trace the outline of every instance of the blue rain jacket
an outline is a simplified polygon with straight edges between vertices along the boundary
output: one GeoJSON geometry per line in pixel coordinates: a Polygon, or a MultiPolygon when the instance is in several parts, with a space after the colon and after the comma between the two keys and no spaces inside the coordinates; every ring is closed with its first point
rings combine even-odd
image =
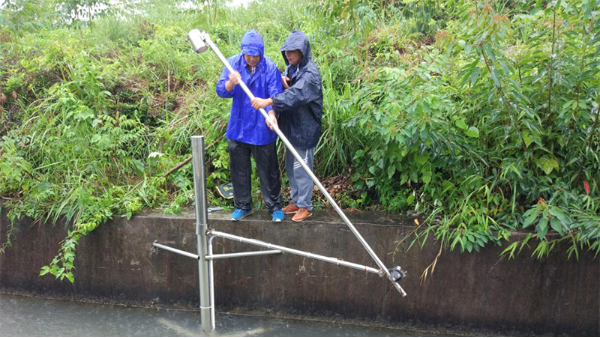
{"type": "MultiPolygon", "coordinates": [[[[241,40],[241,53],[230,57],[228,61],[232,68],[239,72],[244,82],[255,96],[261,98],[274,96],[282,92],[282,86],[281,75],[274,62],[264,55],[264,43],[259,33],[253,30],[248,30],[241,40]],[[255,73],[251,74],[243,55],[260,55],[261,59],[256,68],[255,73]]],[[[224,87],[229,78],[229,72],[225,66],[216,86],[216,92],[221,98],[233,98],[226,136],[229,139],[255,145],[265,145],[274,142],[277,137],[276,133],[270,130],[267,126],[264,118],[260,112],[252,107],[250,98],[245,93],[239,84],[229,93],[224,87]]],[[[267,113],[274,108],[269,106],[265,108],[267,113]]]]}
{"type": "Polygon", "coordinates": [[[320,71],[311,58],[310,44],[304,33],[300,31],[292,31],[280,49],[287,66],[285,75],[290,78],[290,88],[278,95],[272,96],[274,109],[278,114],[278,126],[295,148],[308,149],[317,146],[321,132],[321,122],[323,111],[323,97],[321,77],[320,71]],[[303,57],[299,64],[295,66],[290,66],[284,51],[301,50],[303,57]]]}

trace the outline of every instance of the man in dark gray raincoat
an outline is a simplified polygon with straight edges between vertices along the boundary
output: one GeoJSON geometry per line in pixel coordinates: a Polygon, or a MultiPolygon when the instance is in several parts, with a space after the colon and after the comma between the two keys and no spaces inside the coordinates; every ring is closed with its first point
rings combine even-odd
{"type": "MultiPolygon", "coordinates": [[[[294,147],[312,171],[313,167],[314,151],[321,134],[321,122],[323,111],[323,97],[321,77],[320,71],[312,60],[310,46],[308,39],[302,31],[292,31],[280,49],[287,65],[286,72],[282,77],[284,92],[267,99],[258,98],[252,101],[253,107],[257,109],[272,106],[278,117],[277,123],[283,133],[294,147]]],[[[311,179],[290,152],[286,151],[285,160],[291,188],[291,203],[282,210],[287,214],[295,214],[292,220],[298,222],[302,221],[312,215],[312,200],[313,183],[311,179]]]]}

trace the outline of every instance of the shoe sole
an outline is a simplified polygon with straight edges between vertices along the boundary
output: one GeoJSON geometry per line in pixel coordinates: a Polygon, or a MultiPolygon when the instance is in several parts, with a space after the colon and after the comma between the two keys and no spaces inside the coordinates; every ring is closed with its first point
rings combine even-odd
{"type": "Polygon", "coordinates": [[[285,212],[283,213],[287,215],[291,214],[295,214],[298,212],[296,211],[293,211],[289,212],[285,212]]]}
{"type": "Polygon", "coordinates": [[[292,221],[297,222],[301,222],[307,219],[307,218],[312,216],[312,213],[310,214],[304,218],[300,220],[296,220],[292,219],[292,221]]]}

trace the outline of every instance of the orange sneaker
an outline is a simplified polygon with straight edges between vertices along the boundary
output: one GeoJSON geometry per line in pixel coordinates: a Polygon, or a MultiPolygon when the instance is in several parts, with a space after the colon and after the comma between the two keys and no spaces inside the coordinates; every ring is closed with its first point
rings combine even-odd
{"type": "Polygon", "coordinates": [[[311,216],[312,216],[312,212],[305,208],[299,208],[297,212],[293,217],[292,220],[296,222],[300,222],[311,216]]]}
{"type": "Polygon", "coordinates": [[[300,209],[292,202],[290,202],[286,207],[282,209],[283,213],[286,214],[291,214],[295,213],[300,209]]]}

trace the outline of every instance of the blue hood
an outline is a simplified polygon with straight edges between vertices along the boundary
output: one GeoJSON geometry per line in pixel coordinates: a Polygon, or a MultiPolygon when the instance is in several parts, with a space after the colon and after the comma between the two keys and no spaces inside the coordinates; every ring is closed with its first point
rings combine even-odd
{"type": "Polygon", "coordinates": [[[242,54],[256,56],[264,56],[264,43],[262,38],[258,32],[254,30],[250,30],[246,32],[241,41],[241,50],[242,54]]]}
{"type": "Polygon", "coordinates": [[[285,51],[301,50],[303,57],[299,65],[302,69],[311,59],[311,51],[309,41],[305,34],[301,31],[292,31],[288,36],[280,49],[286,65],[290,65],[285,55],[285,51]]]}

